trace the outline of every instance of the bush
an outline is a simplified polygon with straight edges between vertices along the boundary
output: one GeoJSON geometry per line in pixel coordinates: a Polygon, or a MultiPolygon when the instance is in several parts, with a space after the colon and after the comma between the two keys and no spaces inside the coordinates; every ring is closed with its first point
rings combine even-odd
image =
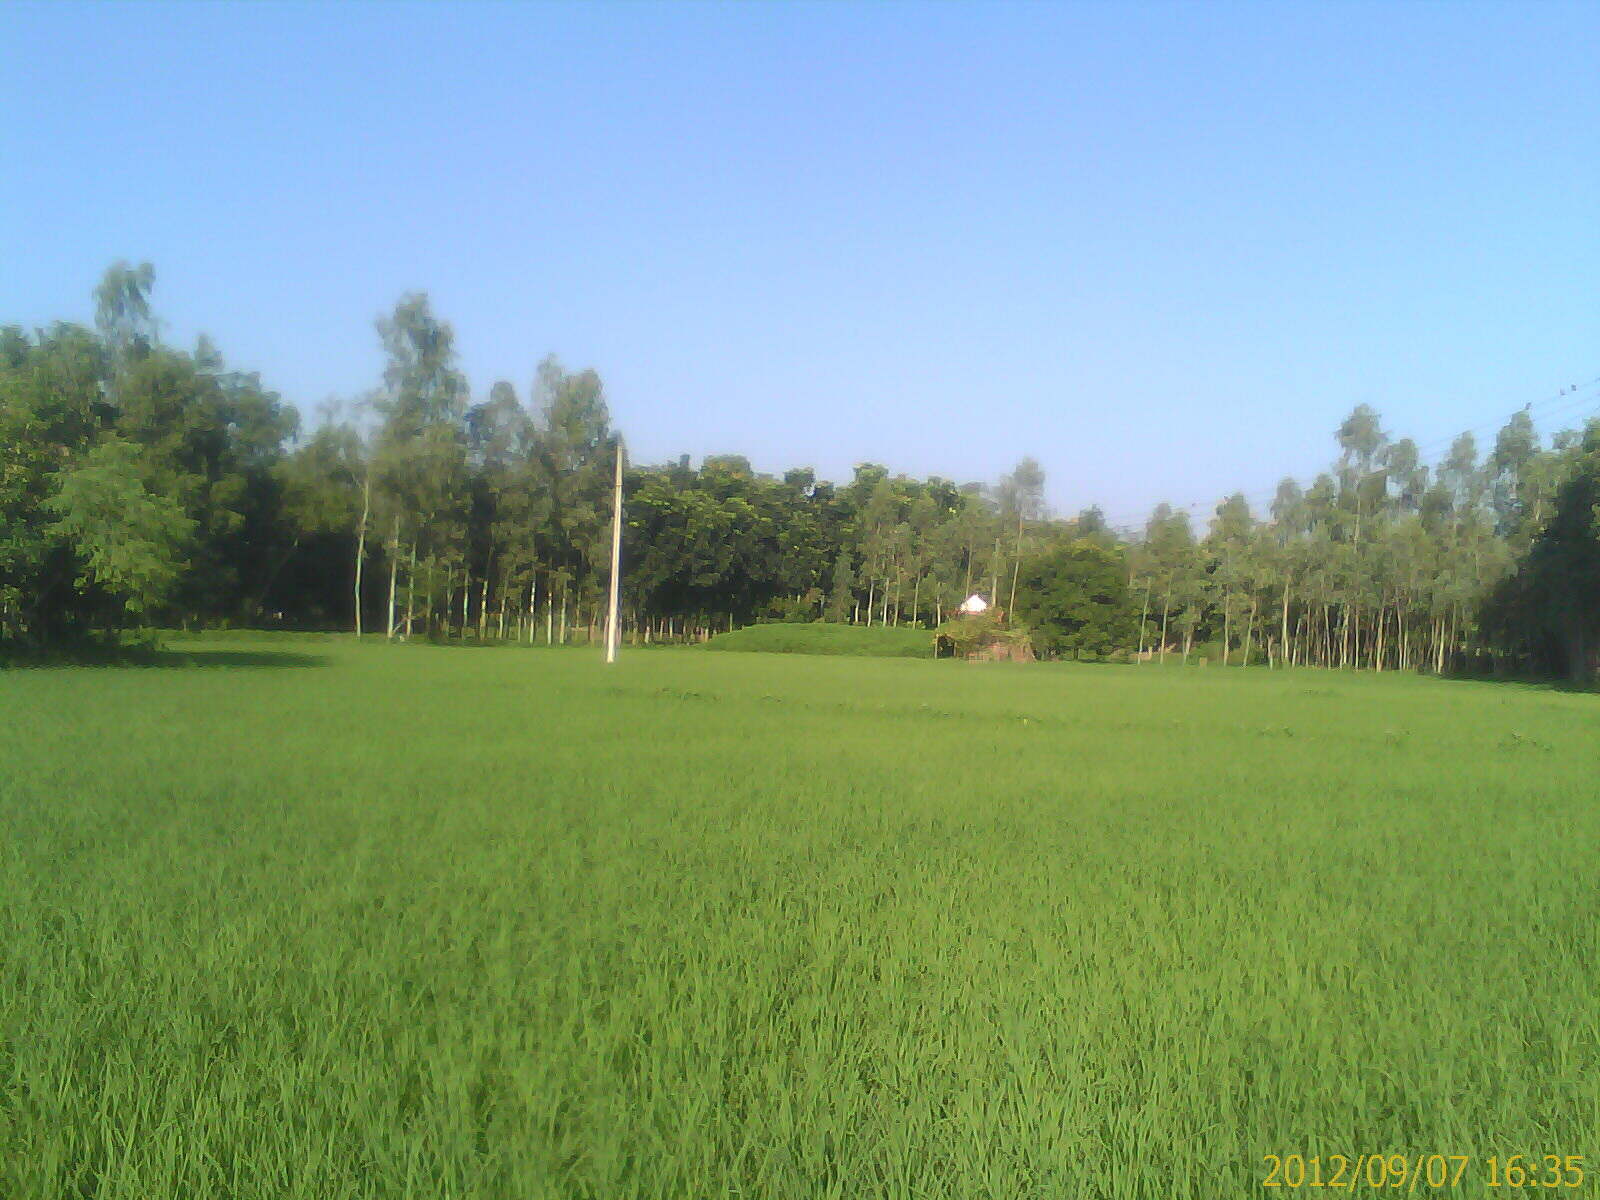
{"type": "Polygon", "coordinates": [[[1018,653],[1027,660],[1033,658],[1033,644],[1031,632],[1026,626],[999,622],[991,612],[982,614],[959,616],[940,625],[935,632],[937,654],[965,659],[980,649],[987,647],[1018,653]]]}

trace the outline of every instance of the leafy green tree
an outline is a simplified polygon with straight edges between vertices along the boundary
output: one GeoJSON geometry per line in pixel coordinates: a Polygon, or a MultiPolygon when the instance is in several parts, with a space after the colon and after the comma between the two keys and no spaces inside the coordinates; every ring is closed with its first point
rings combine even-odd
{"type": "Polygon", "coordinates": [[[139,448],[111,433],[95,445],[81,463],[60,475],[47,507],[55,516],[52,531],[68,545],[80,565],[79,588],[98,587],[115,600],[124,613],[145,614],[169,593],[180,577],[185,549],[196,529],[177,502],[147,486],[139,448]]]}
{"type": "Polygon", "coordinates": [[[1160,657],[1164,660],[1169,648],[1175,614],[1181,613],[1189,602],[1191,579],[1197,570],[1195,541],[1187,513],[1173,510],[1169,504],[1158,505],[1146,527],[1144,543],[1138,549],[1138,558],[1147,598],[1153,594],[1157,601],[1151,612],[1160,611],[1157,641],[1160,657]]]}
{"type": "MultiPolygon", "coordinates": [[[[388,634],[396,633],[398,571],[403,559],[408,567],[404,628],[408,633],[416,616],[420,562],[424,624],[431,627],[438,607],[440,578],[460,565],[465,549],[465,520],[467,504],[464,418],[468,386],[457,365],[453,329],[434,315],[426,294],[414,293],[402,297],[391,316],[378,320],[377,328],[387,355],[383,389],[376,406],[383,419],[374,448],[374,472],[391,524],[389,551],[391,558],[388,634]]],[[[443,598],[446,618],[449,610],[447,593],[443,598]]]]}
{"type": "Polygon", "coordinates": [[[1521,643],[1531,649],[1534,658],[1553,666],[1574,681],[1591,682],[1600,672],[1600,421],[1591,422],[1576,453],[1569,460],[1565,480],[1556,491],[1551,514],[1516,573],[1501,585],[1489,603],[1489,623],[1502,645],[1521,643]]]}
{"type": "Polygon", "coordinates": [[[841,548],[834,562],[827,615],[830,621],[842,623],[848,621],[855,601],[854,595],[856,582],[851,553],[848,548],[841,548]]]}
{"type": "Polygon", "coordinates": [[[363,580],[372,515],[371,461],[360,428],[351,420],[340,420],[332,406],[319,426],[277,465],[276,475],[280,494],[281,517],[288,528],[290,541],[275,561],[261,591],[262,606],[274,611],[297,610],[323,624],[353,625],[356,633],[362,633],[365,598],[363,580]],[[329,587],[330,577],[348,581],[348,587],[329,587]],[[294,571],[294,563],[309,557],[305,571],[294,571]]]}
{"type": "MultiPolygon", "coordinates": [[[[330,418],[302,439],[295,412],[253,374],[232,370],[205,337],[188,353],[161,341],[150,265],[117,263],[94,290],[95,328],[0,329],[0,639],[45,641],[119,619],[216,622],[262,618],[361,627],[368,560],[387,567],[390,629],[399,613],[428,633],[526,634],[595,626],[608,574],[611,469],[617,446],[599,374],[541,361],[526,410],[504,381],[473,405],[450,330],[419,292],[404,296],[378,326],[387,361],[373,426],[330,418]]],[[[1093,505],[1071,520],[1047,519],[1040,466],[1028,457],[994,486],[894,475],[883,464],[863,463],[838,487],[801,468],[766,476],[738,453],[628,470],[624,619],[648,635],[681,636],[746,621],[814,619],[933,622],[974,591],[1001,609],[1020,608],[1024,568],[1091,544],[1126,559],[1137,646],[1191,652],[1196,639],[1221,642],[1225,661],[1264,645],[1270,663],[1371,668],[1590,671],[1586,539],[1581,514],[1590,442],[1571,430],[1542,439],[1528,411],[1511,417],[1484,458],[1468,433],[1432,469],[1410,438],[1391,439],[1374,408],[1361,405],[1336,429],[1337,461],[1305,487],[1286,479],[1261,523],[1241,496],[1228,497],[1199,545],[1185,515],[1163,505],[1126,548],[1093,505]]],[[[1067,653],[1102,653],[1106,643],[1073,634],[1067,653]]]]}
{"type": "Polygon", "coordinates": [[[576,620],[580,620],[587,604],[592,623],[601,601],[601,586],[609,558],[608,521],[611,474],[613,463],[609,412],[601,379],[593,369],[569,374],[552,354],[539,364],[533,394],[540,416],[539,428],[551,485],[551,511],[541,556],[551,567],[551,595],[558,588],[561,640],[565,641],[569,622],[569,601],[576,600],[576,620]]]}
{"type": "Polygon", "coordinates": [[[84,327],[61,324],[31,337],[15,327],[0,329],[0,631],[21,642],[42,642],[60,633],[79,619],[82,599],[71,590],[76,566],[51,530],[56,518],[47,505],[56,489],[60,467],[83,453],[110,416],[102,394],[109,367],[102,343],[84,327]]]}
{"type": "Polygon", "coordinates": [[[1085,537],[1024,562],[1019,573],[1015,616],[1032,630],[1035,648],[1042,655],[1083,659],[1103,659],[1131,650],[1136,641],[1138,614],[1129,591],[1126,561],[1121,551],[1085,537]]]}
{"type": "Polygon", "coordinates": [[[1223,664],[1227,664],[1235,639],[1235,627],[1243,618],[1249,621],[1243,641],[1247,642],[1257,611],[1252,558],[1255,535],[1255,519],[1244,496],[1235,492],[1218,506],[1205,544],[1213,561],[1212,574],[1221,595],[1223,630],[1223,664]]]}
{"type": "Polygon", "coordinates": [[[136,358],[144,357],[157,343],[158,323],[153,314],[149,300],[155,277],[153,266],[147,262],[134,266],[121,260],[108,269],[94,293],[96,308],[95,323],[113,363],[120,369],[136,358]]]}
{"type": "MultiPolygon", "coordinates": [[[[1000,513],[1003,519],[1015,522],[1015,542],[1012,553],[1012,578],[1007,608],[1014,609],[1021,561],[1024,553],[1024,539],[1027,523],[1044,517],[1044,497],[1045,475],[1039,463],[1030,456],[1024,456],[1010,474],[1002,478],[998,492],[1000,513]]],[[[998,583],[994,589],[998,598],[998,583]]]]}

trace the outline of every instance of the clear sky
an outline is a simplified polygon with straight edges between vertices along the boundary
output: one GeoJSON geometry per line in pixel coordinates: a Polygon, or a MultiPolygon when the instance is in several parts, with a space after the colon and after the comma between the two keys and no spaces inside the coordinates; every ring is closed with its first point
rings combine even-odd
{"type": "Polygon", "coordinates": [[[1574,408],[1559,393],[1600,376],[1600,3],[814,4],[54,4],[0,9],[0,322],[90,319],[90,289],[113,259],[152,260],[168,339],[188,346],[200,330],[304,410],[372,388],[382,367],[372,321],[406,289],[426,290],[453,327],[477,397],[505,377],[524,395],[542,354],[598,369],[636,461],[736,451],[765,471],[806,464],[835,479],[866,459],[912,474],[993,481],[1025,453],[1042,461],[1056,511],[1100,503],[1115,521],[1140,520],[1158,499],[1208,509],[1228,489],[1256,494],[1332,458],[1332,429],[1355,403],[1374,404],[1392,429],[1430,445],[1535,401],[1535,416],[1574,408]]]}

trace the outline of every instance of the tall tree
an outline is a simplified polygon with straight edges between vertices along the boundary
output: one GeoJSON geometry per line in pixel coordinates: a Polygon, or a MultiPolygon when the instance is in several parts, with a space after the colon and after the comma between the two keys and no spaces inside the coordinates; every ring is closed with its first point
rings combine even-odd
{"type": "Polygon", "coordinates": [[[55,515],[54,532],[69,546],[80,565],[78,587],[99,587],[118,607],[116,626],[121,626],[124,613],[142,614],[159,603],[177,583],[194,526],[177,502],[148,485],[146,466],[137,447],[109,432],[101,438],[78,465],[61,474],[46,507],[55,515]]]}
{"type": "Polygon", "coordinates": [[[1027,522],[1044,517],[1044,495],[1045,475],[1039,463],[1030,456],[1025,456],[1009,474],[1002,479],[999,490],[1000,508],[1003,516],[1015,520],[1015,543],[1013,552],[1011,589],[1007,609],[1014,607],[1018,573],[1024,550],[1024,536],[1027,522]]]}
{"type": "Polygon", "coordinates": [[[402,560],[408,565],[405,629],[408,634],[416,614],[420,566],[425,623],[431,625],[437,611],[441,578],[454,569],[463,557],[466,498],[464,428],[467,384],[458,367],[452,328],[434,315],[425,293],[404,295],[390,316],[378,319],[377,328],[387,356],[382,391],[376,406],[382,417],[374,449],[375,478],[382,492],[390,522],[390,603],[387,629],[391,638],[397,629],[397,578],[402,560]]]}

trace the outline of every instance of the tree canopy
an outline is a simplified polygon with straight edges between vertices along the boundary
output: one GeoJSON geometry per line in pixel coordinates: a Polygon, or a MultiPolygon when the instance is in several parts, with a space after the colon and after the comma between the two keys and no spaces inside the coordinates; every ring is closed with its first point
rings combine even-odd
{"type": "MultiPolygon", "coordinates": [[[[911,478],[870,462],[836,484],[803,467],[765,476],[737,453],[626,466],[623,600],[628,631],[637,638],[680,639],[757,621],[792,620],[935,628],[974,590],[1033,627],[1042,653],[1076,657],[1133,655],[1388,669],[1486,668],[1593,676],[1600,644],[1600,532],[1595,521],[1600,433],[1559,433],[1546,443],[1525,411],[1509,419],[1486,453],[1465,433],[1431,466],[1411,439],[1391,437],[1373,408],[1359,404],[1333,432],[1334,462],[1312,481],[1283,480],[1263,513],[1239,493],[1222,500],[1203,530],[1181,509],[1159,505],[1142,531],[1113,531],[1097,507],[1065,519],[1046,511],[1044,468],[1028,456],[994,485],[911,478]]],[[[547,356],[535,365],[524,393],[505,379],[476,394],[459,366],[453,330],[424,293],[406,293],[374,327],[386,364],[371,393],[325,411],[311,429],[256,374],[231,370],[207,338],[187,352],[162,342],[151,266],[117,263],[94,291],[95,327],[0,328],[0,639],[33,645],[139,622],[360,627],[394,637],[492,637],[551,642],[593,635],[609,572],[610,479],[620,446],[600,374],[547,356]]]]}

